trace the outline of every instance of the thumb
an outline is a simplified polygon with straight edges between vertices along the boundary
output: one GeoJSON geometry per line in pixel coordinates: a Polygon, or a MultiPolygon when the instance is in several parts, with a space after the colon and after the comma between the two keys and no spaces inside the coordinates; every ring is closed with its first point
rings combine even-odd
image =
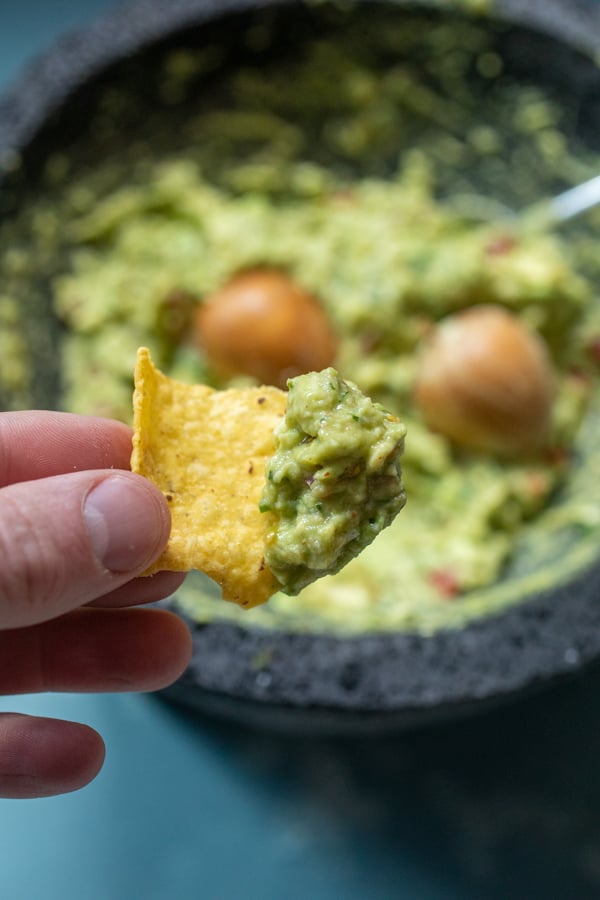
{"type": "Polygon", "coordinates": [[[69,610],[90,602],[122,585],[145,570],[164,548],[170,532],[170,513],[164,497],[156,487],[140,476],[124,471],[117,472],[103,470],[72,473],[11,485],[0,490],[0,629],[27,626],[56,617],[69,610]]]}

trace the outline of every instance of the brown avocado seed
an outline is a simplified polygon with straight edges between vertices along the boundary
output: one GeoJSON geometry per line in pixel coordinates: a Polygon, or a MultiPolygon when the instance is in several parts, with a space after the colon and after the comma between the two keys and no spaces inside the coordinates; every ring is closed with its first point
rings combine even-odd
{"type": "Polygon", "coordinates": [[[554,371],[547,347],[543,339],[526,327],[517,316],[498,306],[487,305],[474,307],[443,319],[426,340],[419,356],[414,392],[415,402],[427,425],[459,446],[504,457],[528,456],[540,451],[548,441],[555,385],[554,371]]]}
{"type": "Polygon", "coordinates": [[[321,303],[280,269],[256,268],[237,274],[204,302],[197,312],[194,325],[195,339],[216,371],[225,376],[238,375],[251,375],[260,382],[284,388],[288,378],[311,371],[319,371],[333,363],[338,343],[321,303]]]}

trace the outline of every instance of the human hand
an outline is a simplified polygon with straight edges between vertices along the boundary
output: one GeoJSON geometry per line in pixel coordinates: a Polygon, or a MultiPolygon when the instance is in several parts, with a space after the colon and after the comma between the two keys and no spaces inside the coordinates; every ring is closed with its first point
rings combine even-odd
{"type": "MultiPolygon", "coordinates": [[[[170,533],[170,511],[161,493],[148,481],[130,472],[131,432],[127,426],[109,420],[49,412],[0,413],[0,694],[13,694],[46,691],[152,691],[168,685],[182,673],[192,652],[189,631],[178,617],[163,610],[126,608],[168,596],[182,583],[183,575],[163,572],[149,578],[137,577],[161,554],[170,533]]],[[[101,737],[87,725],[3,712],[0,716],[0,797],[42,797],[80,788],[94,778],[104,762],[104,747],[101,737]]]]}

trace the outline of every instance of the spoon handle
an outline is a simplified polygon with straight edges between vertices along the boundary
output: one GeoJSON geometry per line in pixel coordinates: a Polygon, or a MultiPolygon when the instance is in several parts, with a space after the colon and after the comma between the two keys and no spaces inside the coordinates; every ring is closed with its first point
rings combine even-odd
{"type": "Polygon", "coordinates": [[[547,200],[537,203],[522,211],[519,215],[520,226],[523,231],[539,231],[557,226],[576,217],[600,204],[600,174],[547,200]]]}
{"type": "Polygon", "coordinates": [[[551,203],[551,210],[557,221],[564,221],[572,218],[600,204],[600,174],[554,197],[551,203]]]}

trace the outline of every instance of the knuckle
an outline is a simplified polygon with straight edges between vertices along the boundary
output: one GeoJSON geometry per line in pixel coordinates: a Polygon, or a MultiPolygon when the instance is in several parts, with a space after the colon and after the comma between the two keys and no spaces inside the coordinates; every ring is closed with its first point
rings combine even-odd
{"type": "Polygon", "coordinates": [[[27,620],[35,620],[49,601],[58,596],[65,590],[67,582],[67,564],[64,555],[56,552],[52,535],[40,530],[29,510],[25,509],[7,492],[3,492],[0,520],[0,599],[4,619],[8,628],[14,619],[17,626],[27,620]]]}

